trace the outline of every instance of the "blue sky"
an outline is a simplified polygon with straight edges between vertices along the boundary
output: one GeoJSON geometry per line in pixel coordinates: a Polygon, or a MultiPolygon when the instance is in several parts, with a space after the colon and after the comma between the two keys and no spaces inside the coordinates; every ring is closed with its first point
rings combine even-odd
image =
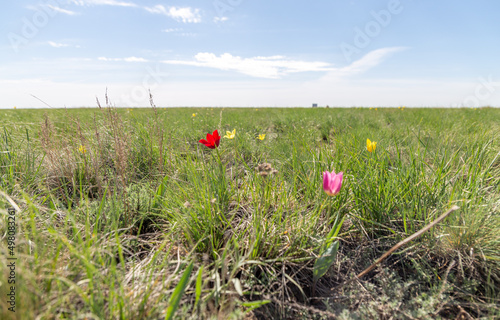
{"type": "Polygon", "coordinates": [[[498,17],[500,2],[495,0],[476,1],[422,0],[347,1],[221,0],[192,1],[132,0],[20,0],[3,2],[0,17],[0,108],[19,108],[96,106],[95,97],[103,99],[106,88],[112,103],[119,107],[148,106],[147,91],[151,91],[158,106],[309,106],[313,103],[334,106],[391,106],[442,107],[500,105],[500,21],[498,17]]]}

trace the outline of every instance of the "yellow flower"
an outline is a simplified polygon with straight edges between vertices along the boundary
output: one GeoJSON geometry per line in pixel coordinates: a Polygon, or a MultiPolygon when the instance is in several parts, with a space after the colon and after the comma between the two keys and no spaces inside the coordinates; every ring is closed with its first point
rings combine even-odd
{"type": "Polygon", "coordinates": [[[226,131],[226,135],[224,137],[229,139],[233,139],[235,136],[236,130],[235,128],[232,132],[228,131],[226,131]]]}
{"type": "Polygon", "coordinates": [[[81,145],[78,149],[78,150],[81,154],[85,154],[86,153],[86,149],[84,145],[81,145]]]}
{"type": "Polygon", "coordinates": [[[16,109],[16,106],[15,106],[12,108],[16,109]]]}
{"type": "Polygon", "coordinates": [[[367,149],[370,153],[371,152],[375,151],[377,142],[371,141],[369,140],[371,139],[367,139],[367,149]]]}
{"type": "Polygon", "coordinates": [[[260,140],[264,140],[266,135],[264,134],[259,134],[258,139],[260,140]]]}
{"type": "Polygon", "coordinates": [[[194,113],[193,112],[192,117],[195,117],[196,115],[196,113],[194,113]]]}

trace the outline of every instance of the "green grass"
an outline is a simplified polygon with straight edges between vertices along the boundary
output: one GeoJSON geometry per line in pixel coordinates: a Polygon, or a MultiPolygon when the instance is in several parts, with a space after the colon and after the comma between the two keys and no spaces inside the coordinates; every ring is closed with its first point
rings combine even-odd
{"type": "Polygon", "coordinates": [[[178,108],[116,109],[106,107],[93,109],[57,110],[0,110],[0,221],[3,238],[0,247],[0,319],[326,319],[433,318],[454,319],[459,313],[485,319],[498,317],[500,274],[500,110],[496,109],[277,109],[178,108]],[[366,268],[393,245],[424,227],[453,205],[461,207],[438,226],[395,253],[363,279],[341,285],[366,268]],[[6,295],[10,292],[7,242],[9,198],[21,208],[16,214],[16,313],[9,312],[6,295]],[[342,191],[332,198],[322,190],[322,171],[344,171],[342,191]],[[235,139],[222,139],[218,149],[210,150],[197,141],[217,129],[221,135],[236,128],[235,139]],[[366,150],[366,138],[378,142],[374,153],[366,150]],[[337,254],[317,259],[325,252],[331,253],[338,244],[337,254]],[[258,134],[267,134],[263,141],[257,139],[258,134]]]}

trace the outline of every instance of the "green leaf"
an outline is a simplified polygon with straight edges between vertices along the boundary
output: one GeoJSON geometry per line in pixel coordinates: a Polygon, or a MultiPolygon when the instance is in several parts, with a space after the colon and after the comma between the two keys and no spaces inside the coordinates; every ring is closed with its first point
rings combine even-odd
{"type": "Polygon", "coordinates": [[[169,304],[167,308],[166,315],[165,319],[168,320],[172,319],[179,305],[180,301],[189,282],[189,280],[193,267],[193,262],[191,262],[186,269],[183,274],[178,284],[174,290],[170,299],[169,304]]]}
{"type": "Polygon", "coordinates": [[[195,297],[195,306],[197,306],[201,296],[202,286],[202,280],[203,266],[201,266],[198,272],[197,281],[196,279],[195,297]]]}
{"type": "Polygon", "coordinates": [[[247,313],[266,304],[270,303],[270,300],[258,300],[260,301],[247,302],[241,303],[242,306],[248,308],[244,311],[247,313]]]}
{"type": "Polygon", "coordinates": [[[337,236],[341,229],[345,219],[345,214],[341,219],[339,223],[339,215],[337,215],[332,229],[327,236],[327,239],[326,246],[329,246],[331,243],[337,236]]]}
{"type": "Polygon", "coordinates": [[[339,241],[335,241],[324,251],[316,261],[314,265],[313,272],[313,279],[314,283],[326,273],[329,268],[335,261],[337,253],[339,246],[339,241]]]}

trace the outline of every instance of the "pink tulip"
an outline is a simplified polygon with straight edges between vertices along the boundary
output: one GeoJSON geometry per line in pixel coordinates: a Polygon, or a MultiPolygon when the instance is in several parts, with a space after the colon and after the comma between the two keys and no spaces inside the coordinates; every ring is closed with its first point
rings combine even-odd
{"type": "Polygon", "coordinates": [[[334,170],[330,173],[326,171],[324,172],[323,173],[323,188],[324,190],[329,196],[333,196],[339,193],[341,189],[343,176],[343,172],[339,172],[337,175],[334,170]]]}

